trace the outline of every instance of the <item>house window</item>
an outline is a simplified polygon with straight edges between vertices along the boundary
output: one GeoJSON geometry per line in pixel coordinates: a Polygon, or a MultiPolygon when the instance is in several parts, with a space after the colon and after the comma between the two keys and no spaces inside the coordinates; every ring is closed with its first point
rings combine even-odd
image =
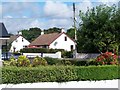
{"type": "Polygon", "coordinates": [[[57,42],[55,42],[54,45],[55,46],[59,43],[57,42]]]}
{"type": "Polygon", "coordinates": [[[70,46],[71,52],[73,49],[73,45],[70,46]]]}
{"type": "Polygon", "coordinates": [[[23,48],[27,48],[26,44],[24,47],[23,45],[23,48]]]}
{"type": "Polygon", "coordinates": [[[15,41],[18,42],[18,40],[15,41]]]}
{"type": "Polygon", "coordinates": [[[65,41],[67,41],[67,37],[65,37],[65,41]]]}
{"type": "Polygon", "coordinates": [[[24,41],[22,37],[22,43],[24,41]]]}

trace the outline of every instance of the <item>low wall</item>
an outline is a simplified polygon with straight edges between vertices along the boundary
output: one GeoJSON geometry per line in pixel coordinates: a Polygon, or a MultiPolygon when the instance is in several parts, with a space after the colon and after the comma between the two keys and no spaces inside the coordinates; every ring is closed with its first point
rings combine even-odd
{"type": "Polygon", "coordinates": [[[98,53],[77,53],[76,56],[76,58],[82,59],[86,59],[95,58],[99,55],[101,54],[98,53]]]}
{"type": "Polygon", "coordinates": [[[32,58],[37,56],[42,57],[46,57],[57,58],[61,58],[61,52],[58,52],[54,53],[24,53],[22,54],[28,57],[28,58],[32,58]]]}

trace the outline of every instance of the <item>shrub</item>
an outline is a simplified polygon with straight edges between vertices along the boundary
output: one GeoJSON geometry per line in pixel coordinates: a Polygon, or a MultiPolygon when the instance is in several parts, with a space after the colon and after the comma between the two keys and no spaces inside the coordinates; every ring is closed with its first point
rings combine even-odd
{"type": "Polygon", "coordinates": [[[47,61],[45,59],[38,56],[36,56],[33,61],[32,64],[33,68],[35,66],[41,65],[45,65],[43,66],[47,65],[47,61]]]}
{"type": "Polygon", "coordinates": [[[10,61],[3,61],[3,66],[10,66],[10,61]]]}
{"type": "Polygon", "coordinates": [[[30,61],[26,56],[22,55],[21,54],[18,58],[17,62],[17,66],[20,67],[21,66],[25,66],[26,67],[30,65],[30,61]]]}
{"type": "Polygon", "coordinates": [[[62,51],[62,52],[61,55],[62,53],[62,58],[73,58],[73,51],[62,51]]]}
{"type": "Polygon", "coordinates": [[[61,63],[61,61],[59,59],[55,58],[48,57],[44,57],[48,64],[49,65],[57,65],[61,63]]]}
{"type": "Polygon", "coordinates": [[[102,66],[86,66],[88,67],[80,66],[47,66],[43,67],[45,66],[33,67],[2,67],[2,81],[3,85],[5,83],[16,83],[14,84],[22,83],[26,83],[43,82],[61,82],[72,81],[93,80],[97,81],[95,80],[107,80],[118,79],[120,78],[118,72],[119,74],[118,70],[118,66],[116,65],[106,65],[102,66]]]}
{"type": "Polygon", "coordinates": [[[97,57],[96,61],[98,65],[111,65],[118,64],[117,58],[119,57],[111,52],[107,52],[102,54],[97,57]]]}
{"type": "Polygon", "coordinates": [[[4,61],[3,62],[3,66],[16,66],[17,62],[15,58],[12,56],[11,58],[10,56],[10,60],[4,61]]]}
{"type": "Polygon", "coordinates": [[[62,49],[53,49],[41,48],[24,48],[20,50],[20,52],[25,53],[55,53],[59,51],[65,51],[62,49]]]}
{"type": "Polygon", "coordinates": [[[72,63],[68,60],[61,60],[61,63],[64,65],[72,65],[72,63]]]}
{"type": "Polygon", "coordinates": [[[16,66],[17,62],[15,58],[13,56],[11,57],[10,58],[10,65],[12,66],[16,66]]]}

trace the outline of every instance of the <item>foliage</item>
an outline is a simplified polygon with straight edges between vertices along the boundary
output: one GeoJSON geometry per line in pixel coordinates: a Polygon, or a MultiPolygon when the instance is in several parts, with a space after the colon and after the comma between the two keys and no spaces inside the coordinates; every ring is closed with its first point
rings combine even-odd
{"type": "Polygon", "coordinates": [[[53,49],[41,48],[24,48],[20,50],[20,52],[25,53],[56,53],[58,51],[63,51],[63,49],[53,49]]]}
{"type": "Polygon", "coordinates": [[[13,56],[9,58],[11,59],[9,60],[5,61],[7,60],[3,61],[3,66],[16,66],[17,62],[15,58],[13,56]]]}
{"type": "Polygon", "coordinates": [[[27,30],[28,29],[21,30],[22,32],[22,36],[27,39],[27,40],[31,42],[32,41],[36,39],[40,34],[41,36],[41,29],[36,27],[34,28],[30,28],[27,30]]]}
{"type": "Polygon", "coordinates": [[[88,9],[86,13],[84,13],[80,11],[80,17],[82,21],[83,22],[79,23],[80,25],[78,31],[79,31],[78,36],[78,51],[85,52],[100,52],[113,51],[111,50],[116,49],[118,52],[118,47],[120,44],[120,36],[119,38],[120,30],[120,19],[119,21],[120,17],[120,10],[116,8],[116,6],[112,5],[114,6],[99,5],[101,6],[93,7],[92,9],[88,9]]]}
{"type": "Polygon", "coordinates": [[[61,51],[61,53],[62,55],[61,54],[62,58],[72,58],[73,56],[73,51],[66,51],[63,49],[54,49],[40,48],[24,48],[19,51],[22,53],[55,53],[59,51],[61,51]]]}
{"type": "Polygon", "coordinates": [[[17,64],[18,67],[25,66],[26,67],[30,65],[30,61],[26,56],[22,55],[21,55],[18,57],[17,64]]]}
{"type": "Polygon", "coordinates": [[[68,29],[66,34],[70,37],[70,38],[75,39],[75,29],[73,28],[69,28],[71,29],[68,29]]]}
{"type": "Polygon", "coordinates": [[[107,66],[90,66],[86,67],[70,66],[50,66],[30,67],[3,67],[2,70],[2,83],[12,83],[16,84],[21,83],[27,83],[44,82],[61,82],[74,81],[95,80],[95,81],[98,80],[107,80],[116,79],[120,78],[118,74],[118,66],[113,65],[109,66],[111,65],[107,66]]]}
{"type": "Polygon", "coordinates": [[[73,58],[73,51],[61,51],[62,56],[60,57],[65,58],[73,58]]]}
{"type": "Polygon", "coordinates": [[[61,63],[61,61],[59,59],[55,58],[48,57],[44,57],[48,64],[49,65],[57,65],[61,63]]]}
{"type": "Polygon", "coordinates": [[[10,58],[10,65],[12,66],[16,66],[17,62],[15,58],[13,56],[11,57],[10,58]]]}
{"type": "Polygon", "coordinates": [[[60,33],[61,32],[61,28],[53,27],[54,28],[45,29],[44,32],[45,34],[54,33],[60,33]]]}
{"type": "Polygon", "coordinates": [[[118,63],[117,58],[118,60],[118,56],[114,54],[111,52],[106,52],[102,54],[97,57],[96,61],[98,65],[117,65],[118,63]]]}
{"type": "Polygon", "coordinates": [[[36,56],[33,61],[32,64],[33,67],[37,66],[42,65],[46,66],[47,65],[47,61],[45,59],[38,56],[36,56]]]}
{"type": "Polygon", "coordinates": [[[72,65],[72,63],[68,60],[61,60],[61,63],[66,66],[67,65],[72,65]]]}

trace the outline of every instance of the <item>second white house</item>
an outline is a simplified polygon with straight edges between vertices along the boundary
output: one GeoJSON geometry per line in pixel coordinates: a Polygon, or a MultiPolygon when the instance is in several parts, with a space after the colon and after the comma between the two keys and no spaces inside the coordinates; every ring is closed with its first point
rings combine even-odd
{"type": "Polygon", "coordinates": [[[29,48],[47,48],[51,49],[49,48],[56,49],[63,49],[67,51],[70,51],[75,49],[75,44],[74,40],[73,40],[67,35],[63,32],[59,33],[55,33],[45,34],[42,32],[42,34],[32,42],[31,43],[29,46],[29,48]]]}
{"type": "Polygon", "coordinates": [[[31,43],[23,37],[21,33],[20,33],[17,35],[11,36],[8,42],[11,44],[10,52],[18,52],[22,49],[26,47],[31,43]]]}

